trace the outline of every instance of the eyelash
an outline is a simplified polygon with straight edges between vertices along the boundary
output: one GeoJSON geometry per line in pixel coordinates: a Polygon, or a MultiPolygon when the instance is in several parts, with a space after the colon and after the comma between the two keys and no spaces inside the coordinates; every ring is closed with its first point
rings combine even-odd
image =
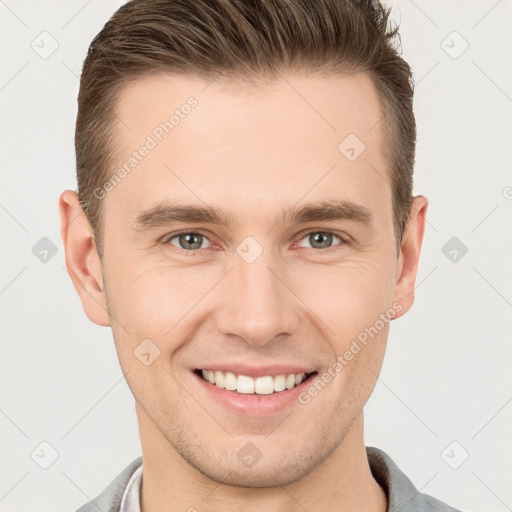
{"type": "MultiPolygon", "coordinates": [[[[302,237],[298,240],[300,241],[312,234],[320,233],[333,235],[342,241],[337,244],[324,249],[308,248],[314,251],[329,254],[340,248],[341,245],[349,245],[350,243],[347,239],[347,235],[342,236],[336,232],[325,230],[313,229],[301,234],[297,235],[302,237]]],[[[173,233],[163,238],[161,243],[171,246],[180,253],[189,256],[196,256],[198,252],[205,249],[200,249],[186,250],[170,244],[170,241],[181,235],[188,234],[201,235],[212,243],[209,239],[206,234],[201,231],[182,231],[173,233]]],[[[305,247],[302,249],[309,249],[305,247]]]]}

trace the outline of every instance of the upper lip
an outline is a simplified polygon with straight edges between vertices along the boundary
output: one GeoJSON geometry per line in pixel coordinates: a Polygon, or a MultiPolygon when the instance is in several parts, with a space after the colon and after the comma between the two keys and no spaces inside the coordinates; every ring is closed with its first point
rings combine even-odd
{"type": "Polygon", "coordinates": [[[197,367],[194,369],[215,371],[230,372],[236,375],[245,375],[251,377],[270,376],[274,377],[283,374],[296,374],[303,373],[307,374],[316,371],[310,367],[290,365],[263,365],[259,366],[249,365],[245,363],[221,363],[217,364],[207,364],[197,367]]]}

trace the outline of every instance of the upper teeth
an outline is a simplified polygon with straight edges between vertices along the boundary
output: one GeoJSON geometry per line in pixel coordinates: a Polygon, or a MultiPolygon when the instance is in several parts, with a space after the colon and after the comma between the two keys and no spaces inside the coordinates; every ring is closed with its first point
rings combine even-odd
{"type": "Polygon", "coordinates": [[[263,376],[255,378],[244,375],[236,375],[230,372],[203,370],[202,373],[203,378],[218,387],[246,394],[270,394],[292,388],[302,382],[306,375],[305,373],[291,374],[286,375],[282,374],[275,377],[269,376],[263,376]]]}

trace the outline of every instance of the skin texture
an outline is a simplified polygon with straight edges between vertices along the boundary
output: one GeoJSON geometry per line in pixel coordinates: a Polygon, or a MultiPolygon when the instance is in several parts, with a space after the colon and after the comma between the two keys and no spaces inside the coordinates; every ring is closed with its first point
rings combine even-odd
{"type": "Polygon", "coordinates": [[[59,201],[67,266],[89,320],[112,329],[119,361],[135,399],[144,463],[142,510],[279,511],[386,510],[386,497],[369,470],[363,435],[363,408],[374,388],[384,355],[390,322],[305,406],[297,402],[276,413],[264,416],[236,414],[211,398],[190,370],[225,361],[240,361],[252,364],[292,364],[316,369],[321,376],[348,350],[353,340],[395,304],[397,318],[411,308],[428,200],[416,195],[398,257],[393,233],[392,198],[387,176],[382,116],[373,82],[364,74],[329,77],[286,75],[271,83],[245,90],[188,77],[158,76],[134,82],[125,87],[117,105],[120,122],[115,134],[121,166],[162,121],[193,96],[198,104],[102,201],[104,216],[104,249],[102,261],[97,256],[92,230],[72,190],[64,191],[59,201]],[[133,228],[137,215],[162,201],[215,207],[231,215],[231,225],[173,222],[142,231],[133,228]],[[282,210],[324,200],[347,200],[365,206],[373,215],[369,225],[346,219],[292,224],[282,210]],[[352,132],[367,146],[355,161],[349,161],[337,147],[352,132]],[[151,339],[161,354],[147,367],[133,353],[143,339],[151,339]],[[264,251],[253,263],[247,263],[235,250],[250,235],[264,251]],[[236,454],[250,441],[263,455],[251,468],[241,463],[236,454]],[[176,237],[169,242],[170,235],[182,230],[205,235],[195,253],[176,237]],[[331,242],[316,243],[309,235],[326,231],[335,234],[331,242]]]}

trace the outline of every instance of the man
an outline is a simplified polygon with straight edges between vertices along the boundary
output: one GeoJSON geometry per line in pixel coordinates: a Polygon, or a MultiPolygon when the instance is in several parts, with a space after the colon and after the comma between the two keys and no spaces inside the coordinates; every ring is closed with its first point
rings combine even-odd
{"type": "Polygon", "coordinates": [[[120,364],[135,399],[142,453],[94,500],[79,511],[260,511],[451,511],[456,510],[420,492],[381,449],[364,446],[363,408],[374,388],[381,366],[391,321],[411,308],[427,208],[426,197],[411,195],[416,134],[410,69],[392,45],[396,32],[388,29],[388,12],[379,2],[334,0],[132,0],[118,10],[91,44],[82,72],[76,130],[78,193],[66,190],[59,200],[67,267],[90,321],[111,327],[120,364]]]}

